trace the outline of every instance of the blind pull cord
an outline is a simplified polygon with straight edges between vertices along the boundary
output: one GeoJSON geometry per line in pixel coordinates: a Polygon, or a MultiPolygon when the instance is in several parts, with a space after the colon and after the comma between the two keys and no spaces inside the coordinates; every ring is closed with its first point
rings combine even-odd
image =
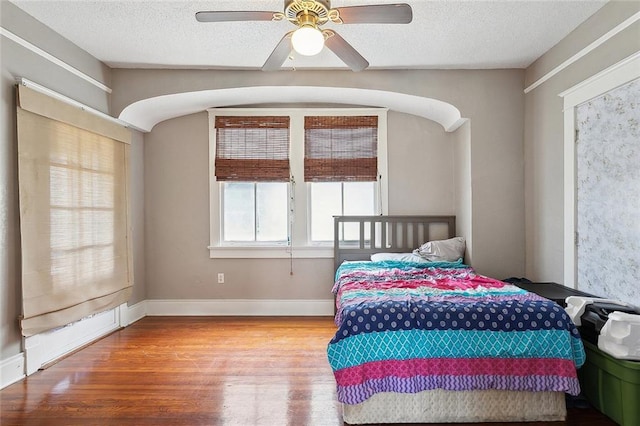
{"type": "Polygon", "coordinates": [[[379,215],[383,215],[382,206],[382,176],[380,173],[378,176],[378,201],[379,215]]]}
{"type": "Polygon", "coordinates": [[[295,184],[296,184],[294,176],[290,174],[290,183],[289,206],[289,219],[288,236],[288,240],[290,263],[290,275],[293,275],[293,248],[292,235],[294,219],[295,207],[295,184]]]}

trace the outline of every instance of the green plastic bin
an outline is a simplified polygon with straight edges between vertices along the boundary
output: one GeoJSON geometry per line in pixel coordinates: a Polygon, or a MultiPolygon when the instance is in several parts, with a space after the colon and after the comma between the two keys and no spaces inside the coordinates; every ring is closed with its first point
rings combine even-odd
{"type": "Polygon", "coordinates": [[[583,341],[586,354],[586,363],[577,371],[583,393],[592,405],[597,409],[618,423],[623,426],[640,426],[640,362],[617,359],[602,351],[596,346],[588,342],[583,341]]]}

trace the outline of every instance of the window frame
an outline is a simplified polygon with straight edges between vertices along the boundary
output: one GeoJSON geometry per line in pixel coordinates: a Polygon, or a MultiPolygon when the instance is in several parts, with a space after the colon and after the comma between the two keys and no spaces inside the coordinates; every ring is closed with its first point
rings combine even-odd
{"type": "Polygon", "coordinates": [[[311,242],[310,227],[308,219],[310,204],[307,182],[304,182],[304,116],[333,116],[376,115],[378,119],[378,145],[377,149],[378,177],[376,188],[377,214],[388,214],[387,131],[387,108],[208,108],[209,140],[209,198],[210,230],[209,255],[213,258],[333,258],[333,242],[311,242]],[[232,116],[251,116],[288,115],[290,119],[290,165],[294,183],[289,183],[289,191],[293,193],[293,210],[294,218],[291,227],[291,242],[287,245],[264,242],[222,242],[222,219],[221,215],[222,197],[221,182],[216,181],[215,172],[216,140],[215,118],[217,115],[232,116]]]}

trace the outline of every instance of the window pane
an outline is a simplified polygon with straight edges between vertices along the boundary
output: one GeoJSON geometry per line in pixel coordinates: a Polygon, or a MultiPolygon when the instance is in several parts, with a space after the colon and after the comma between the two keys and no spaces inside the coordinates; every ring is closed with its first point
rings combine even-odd
{"type": "Polygon", "coordinates": [[[256,232],[258,241],[276,241],[283,242],[288,240],[288,184],[277,182],[275,183],[257,183],[257,189],[256,193],[257,201],[257,228],[256,232]]]}
{"type": "Polygon", "coordinates": [[[342,204],[341,183],[337,182],[327,182],[315,183],[309,183],[311,189],[310,193],[311,199],[311,241],[333,241],[333,215],[342,215],[342,204]]]}
{"type": "Polygon", "coordinates": [[[224,208],[223,217],[223,241],[255,241],[254,190],[254,183],[235,183],[227,182],[222,184],[223,192],[223,204],[224,208]]]}
{"type": "Polygon", "coordinates": [[[375,182],[346,182],[343,184],[344,196],[344,215],[375,215],[375,205],[374,196],[375,182]]]}
{"type": "MultiPolygon", "coordinates": [[[[375,215],[375,182],[346,182],[343,184],[344,198],[344,215],[375,215]]],[[[345,223],[343,231],[345,240],[359,240],[359,231],[357,223],[345,223]]],[[[365,238],[367,241],[370,237],[370,228],[365,226],[365,238]]]]}

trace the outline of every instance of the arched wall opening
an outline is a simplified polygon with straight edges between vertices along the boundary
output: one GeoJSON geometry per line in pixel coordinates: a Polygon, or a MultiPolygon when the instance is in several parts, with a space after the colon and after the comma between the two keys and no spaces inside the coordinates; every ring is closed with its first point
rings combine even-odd
{"type": "Polygon", "coordinates": [[[118,118],[145,132],[150,132],[156,124],[170,119],[203,111],[209,108],[245,105],[294,103],[298,104],[321,103],[384,107],[390,110],[425,118],[439,124],[446,133],[450,133],[454,141],[454,212],[458,217],[459,235],[465,236],[469,243],[468,257],[470,258],[472,249],[471,218],[471,199],[470,126],[462,126],[469,121],[462,117],[460,111],[454,105],[437,99],[389,91],[355,88],[303,86],[254,86],[245,87],[192,91],[152,97],[135,102],[125,107],[118,118]]]}
{"type": "Polygon", "coordinates": [[[118,118],[144,132],[148,132],[158,123],[165,120],[205,110],[209,108],[256,104],[291,103],[321,103],[344,104],[383,107],[396,111],[423,117],[441,125],[445,132],[452,132],[458,129],[465,121],[460,112],[454,105],[436,99],[388,91],[354,88],[302,86],[256,86],[248,87],[193,91],[153,97],[132,103],[122,110],[118,118]]]}

